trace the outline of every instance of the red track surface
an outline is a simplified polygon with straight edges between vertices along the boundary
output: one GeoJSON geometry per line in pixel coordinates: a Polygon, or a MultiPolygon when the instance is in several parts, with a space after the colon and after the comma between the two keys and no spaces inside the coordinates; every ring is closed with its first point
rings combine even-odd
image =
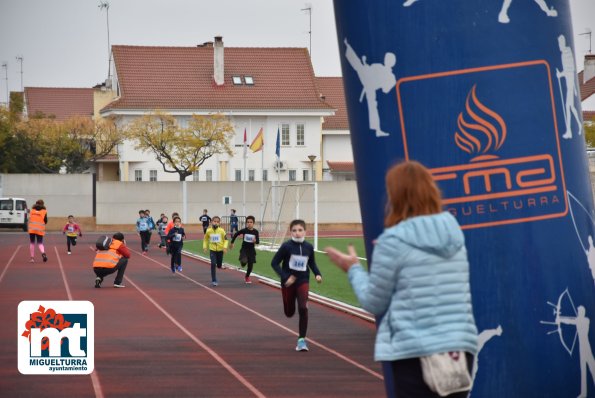
{"type": "MultiPolygon", "coordinates": [[[[47,235],[45,241],[49,261],[44,264],[38,251],[35,263],[30,263],[27,233],[0,232],[0,310],[3,315],[0,332],[0,397],[174,397],[384,397],[381,368],[372,358],[375,329],[373,324],[311,302],[308,335],[310,352],[294,352],[297,335],[297,315],[289,320],[283,315],[280,291],[261,284],[244,285],[242,273],[230,270],[218,272],[219,287],[210,288],[210,266],[199,261],[183,258],[184,272],[173,275],[169,269],[169,257],[154,247],[146,256],[139,255],[139,240],[128,233],[128,244],[134,251],[126,272],[125,289],[112,289],[113,275],[107,276],[101,289],[94,289],[94,276],[91,265],[95,253],[88,248],[94,244],[97,235],[85,235],[70,255],[66,254],[65,237],[57,234],[47,235]],[[45,376],[19,374],[17,366],[17,339],[20,333],[17,323],[17,306],[21,300],[90,300],[95,306],[95,370],[91,376],[45,376]]],[[[255,272],[270,265],[256,263],[255,272]]]]}

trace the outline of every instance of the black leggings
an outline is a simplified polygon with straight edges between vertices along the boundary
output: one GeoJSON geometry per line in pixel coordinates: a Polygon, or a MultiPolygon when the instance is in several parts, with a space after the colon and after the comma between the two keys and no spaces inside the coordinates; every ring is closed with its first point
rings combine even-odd
{"type": "Polygon", "coordinates": [[[67,236],[67,249],[69,253],[71,250],[71,245],[74,246],[76,246],[76,241],[77,237],[76,236],[72,237],[71,236],[67,236]]]}
{"type": "MultiPolygon", "coordinates": [[[[424,381],[422,376],[421,363],[419,358],[412,358],[408,359],[391,361],[392,372],[394,387],[394,396],[397,398],[417,398],[421,397],[428,398],[441,398],[438,394],[431,391],[424,381]]],[[[473,355],[467,353],[466,356],[469,373],[471,375],[474,359],[473,355]]],[[[447,396],[449,398],[466,398],[469,394],[469,390],[464,392],[454,393],[447,396]]]]}
{"type": "Polygon", "coordinates": [[[283,303],[284,307],[284,312],[287,317],[292,317],[295,313],[297,300],[297,304],[299,317],[299,338],[305,338],[306,336],[308,324],[308,310],[307,306],[309,291],[309,283],[301,283],[298,287],[294,284],[288,287],[283,286],[281,290],[282,290],[283,303]]]}
{"type": "Polygon", "coordinates": [[[182,246],[180,245],[170,245],[171,261],[170,266],[171,264],[171,270],[174,271],[176,266],[181,266],[181,256],[182,246]]]}

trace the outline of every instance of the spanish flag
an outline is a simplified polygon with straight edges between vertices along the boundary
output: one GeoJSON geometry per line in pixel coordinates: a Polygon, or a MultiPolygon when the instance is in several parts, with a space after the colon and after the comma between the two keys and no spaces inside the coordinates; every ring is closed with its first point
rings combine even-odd
{"type": "Polygon", "coordinates": [[[258,151],[262,150],[264,143],[264,137],[263,128],[261,127],[258,133],[250,145],[250,149],[254,152],[258,152],[258,151]]]}

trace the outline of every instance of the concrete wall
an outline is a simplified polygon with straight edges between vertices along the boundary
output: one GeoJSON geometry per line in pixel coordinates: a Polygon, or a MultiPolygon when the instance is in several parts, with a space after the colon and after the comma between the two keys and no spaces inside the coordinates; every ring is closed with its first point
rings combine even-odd
{"type": "MultiPolygon", "coordinates": [[[[242,203],[243,193],[243,182],[186,182],[187,196],[187,210],[184,216],[183,201],[183,182],[97,182],[97,224],[127,224],[136,222],[139,209],[150,209],[154,218],[161,213],[171,216],[174,211],[180,213],[185,223],[196,224],[204,208],[208,210],[209,215],[228,216],[232,208],[236,209],[239,216],[251,214],[259,218],[261,213],[261,182],[246,182],[246,206],[244,214],[242,203]],[[231,204],[227,205],[223,203],[223,196],[231,196],[231,204]]],[[[352,182],[319,182],[319,223],[360,224],[361,220],[356,185],[352,182]]],[[[313,205],[311,189],[303,188],[304,192],[300,206],[300,216],[308,219],[313,217],[313,205]]],[[[277,195],[269,192],[271,183],[264,183],[264,202],[268,197],[277,195]]],[[[273,200],[269,197],[268,214],[273,200]]],[[[285,201],[291,203],[292,198],[285,201]]]]}
{"type": "Polygon", "coordinates": [[[93,217],[93,174],[87,174],[0,174],[0,196],[21,197],[26,199],[29,209],[39,199],[43,199],[48,210],[49,217],[65,217],[71,214],[81,217],[93,217]]]}
{"type": "MultiPolygon", "coordinates": [[[[184,183],[176,181],[168,182],[124,182],[108,181],[96,182],[96,218],[93,217],[93,176],[89,174],[68,175],[18,174],[0,174],[0,196],[24,197],[30,208],[37,199],[44,199],[48,212],[49,221],[48,228],[54,230],[63,226],[69,214],[73,214],[86,230],[110,228],[115,225],[134,225],[140,209],[150,209],[154,219],[162,212],[170,216],[173,211],[181,213],[184,224],[197,224],[203,209],[208,209],[210,215],[228,216],[232,208],[236,208],[238,216],[251,214],[259,218],[261,213],[261,182],[246,182],[246,203],[245,214],[242,206],[243,190],[243,182],[186,182],[187,198],[187,207],[185,216],[183,206],[183,189],[184,183]],[[222,199],[231,196],[231,204],[225,205],[222,199]]],[[[319,182],[319,224],[340,224],[358,227],[361,221],[357,191],[354,181],[344,182],[319,182]]],[[[299,216],[309,223],[313,222],[313,189],[301,188],[300,212],[299,216]]],[[[268,201],[267,214],[272,214],[271,207],[275,197],[280,198],[280,193],[269,193],[272,182],[264,182],[264,202],[268,201]]],[[[293,211],[296,191],[288,189],[286,202],[293,211]]],[[[282,216],[293,218],[292,211],[285,211],[282,216]]]]}

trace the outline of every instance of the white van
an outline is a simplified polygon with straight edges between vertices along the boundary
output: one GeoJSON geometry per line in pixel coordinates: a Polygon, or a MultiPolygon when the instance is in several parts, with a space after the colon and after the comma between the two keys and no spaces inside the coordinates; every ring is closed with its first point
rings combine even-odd
{"type": "Polygon", "coordinates": [[[16,227],[21,228],[25,231],[27,231],[28,225],[28,207],[25,199],[21,198],[0,198],[0,227],[16,227]]]}

